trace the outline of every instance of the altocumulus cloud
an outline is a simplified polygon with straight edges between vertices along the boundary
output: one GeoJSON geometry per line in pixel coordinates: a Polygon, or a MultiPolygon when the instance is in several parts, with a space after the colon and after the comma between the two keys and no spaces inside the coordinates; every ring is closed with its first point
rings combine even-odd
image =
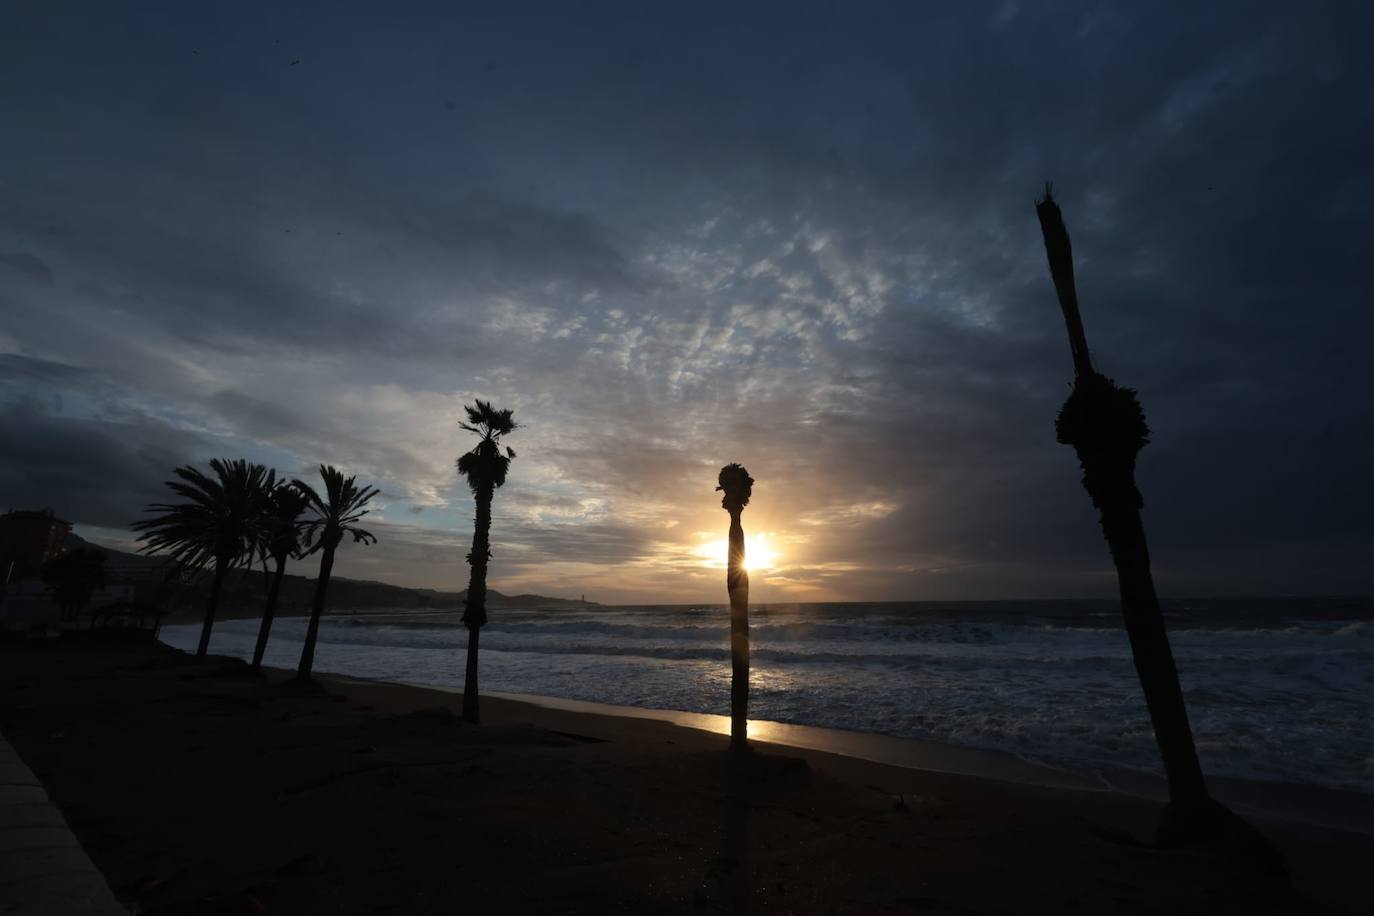
{"type": "Polygon", "coordinates": [[[896,4],[604,9],[593,14],[552,3],[532,17],[434,7],[386,24],[375,8],[178,10],[155,17],[94,5],[72,18],[35,7],[13,15],[0,42],[0,102],[11,139],[0,151],[1,503],[51,506],[87,527],[124,528],[177,463],[240,453],[302,477],[327,460],[380,485],[379,546],[341,553],[340,573],[428,586],[462,587],[472,501],[454,474],[462,402],[481,395],[517,410],[519,459],[496,505],[494,587],[618,600],[718,600],[721,583],[699,551],[724,531],[712,478],[724,461],[743,460],[760,481],[745,525],[769,538],[775,564],[754,578],[761,600],[1110,595],[1110,569],[1070,451],[1053,443],[1052,422],[1070,373],[1030,201],[1044,178],[1055,177],[1074,237],[1089,331],[1102,366],[1140,391],[1156,434],[1140,468],[1160,582],[1169,592],[1370,591],[1367,469],[1371,461],[1370,279],[1361,265],[1374,207],[1369,59],[1356,40],[1374,21],[1358,6],[1311,13],[1285,4],[983,4],[929,10],[896,4]]]}

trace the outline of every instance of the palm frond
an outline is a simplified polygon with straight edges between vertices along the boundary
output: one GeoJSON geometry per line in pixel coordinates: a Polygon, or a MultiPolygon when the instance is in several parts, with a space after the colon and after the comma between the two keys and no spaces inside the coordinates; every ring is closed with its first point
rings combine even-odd
{"type": "Polygon", "coordinates": [[[486,487],[502,487],[507,477],[510,463],[516,456],[515,451],[507,446],[503,455],[499,446],[499,439],[520,427],[513,419],[513,409],[495,409],[490,402],[475,398],[474,404],[465,406],[468,423],[459,422],[459,427],[482,437],[472,450],[459,457],[456,469],[466,480],[474,495],[486,487]]]}
{"type": "Polygon", "coordinates": [[[302,480],[293,480],[291,486],[300,493],[311,513],[300,523],[305,556],[327,546],[334,547],[347,535],[351,535],[356,543],[376,543],[376,536],[365,530],[357,527],[357,523],[369,513],[368,504],[380,491],[372,486],[357,486],[355,476],[344,477],[343,473],[332,466],[320,465],[320,473],[324,488],[324,496],[302,480]]]}
{"type": "Polygon", "coordinates": [[[728,509],[736,508],[742,510],[750,501],[754,480],[743,466],[737,463],[730,463],[722,468],[719,474],[717,491],[724,491],[722,506],[728,509]]]}
{"type": "Polygon", "coordinates": [[[269,493],[277,486],[275,472],[261,465],[243,460],[212,459],[208,475],[193,466],[177,467],[173,472],[180,480],[166,482],[166,486],[185,502],[151,504],[147,510],[151,517],[138,520],[131,527],[141,532],[142,552],[151,554],[166,553],[173,562],[173,573],[200,571],[212,562],[231,568],[251,562],[265,532],[265,508],[269,493]]]}
{"type": "Polygon", "coordinates": [[[265,515],[263,535],[258,546],[258,551],[266,574],[266,562],[268,558],[300,558],[302,549],[302,517],[309,505],[306,495],[296,486],[283,480],[269,491],[264,509],[265,515]]]}

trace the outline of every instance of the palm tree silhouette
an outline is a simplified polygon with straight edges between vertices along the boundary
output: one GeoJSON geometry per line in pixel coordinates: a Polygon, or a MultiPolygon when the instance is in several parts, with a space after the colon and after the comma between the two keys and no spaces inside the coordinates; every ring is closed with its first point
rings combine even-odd
{"type": "Polygon", "coordinates": [[[62,620],[72,620],[78,618],[96,590],[103,588],[105,584],[105,566],[107,554],[103,551],[92,548],[80,548],[66,551],[46,564],[42,571],[42,578],[50,593],[61,609],[62,620]]]}
{"type": "Polygon", "coordinates": [[[731,649],[732,671],[731,694],[731,750],[741,751],[747,748],[747,721],[750,661],[748,610],[749,583],[745,560],[745,541],[741,521],[742,512],[749,502],[754,481],[743,466],[732,463],[722,468],[719,474],[717,491],[723,491],[722,506],[730,515],[727,585],[731,608],[731,649]]]}
{"type": "Polygon", "coordinates": [[[460,422],[460,427],[481,437],[477,445],[458,459],[457,470],[466,480],[475,498],[476,514],[472,546],[467,558],[471,568],[462,621],[469,629],[463,697],[463,719],[475,724],[480,722],[478,683],[478,653],[480,630],[487,620],[485,604],[487,568],[491,557],[490,542],[491,507],[495,489],[504,485],[511,460],[516,457],[513,449],[500,447],[501,437],[517,429],[512,410],[497,410],[488,402],[479,399],[466,408],[467,423],[460,422]]]}
{"type": "Polygon", "coordinates": [[[320,551],[321,558],[311,615],[298,668],[297,680],[306,681],[311,675],[315,647],[336,551],[345,535],[351,535],[355,543],[376,543],[376,536],[356,525],[368,512],[366,505],[379,491],[372,487],[358,487],[354,476],[344,477],[342,472],[332,466],[321,465],[319,469],[325,490],[324,499],[308,484],[296,478],[291,484],[300,491],[313,515],[301,525],[307,555],[320,551]]]}
{"type": "Polygon", "coordinates": [[[301,517],[308,505],[308,499],[302,489],[284,482],[272,488],[266,501],[264,521],[258,551],[265,577],[267,570],[266,563],[269,558],[274,561],[275,569],[271,575],[262,619],[252,661],[252,669],[260,669],[273,621],[287,558],[301,558],[302,521],[301,517]]]}
{"type": "Polygon", "coordinates": [[[1201,768],[1181,686],[1154,583],[1141,511],[1144,502],[1135,480],[1136,457],[1149,440],[1149,429],[1135,390],[1118,385],[1093,368],[1076,296],[1070,238],[1049,184],[1043,197],[1036,205],[1053,280],[1066,323],[1075,370],[1074,388],[1055,421],[1058,442],[1074,447],[1084,474],[1082,482],[1100,516],[1100,523],[1117,570],[1124,623],[1168,783],[1170,801],[1159,834],[1160,841],[1170,845],[1200,836],[1221,837],[1245,847],[1264,867],[1279,873],[1283,868],[1276,852],[1259,834],[1210,797],[1201,768]]]}
{"type": "Polygon", "coordinates": [[[245,460],[212,459],[210,476],[189,465],[174,469],[180,481],[166,481],[166,485],[187,502],[151,504],[147,511],[158,515],[135,522],[132,529],[145,532],[140,536],[145,554],[168,551],[176,572],[198,574],[213,563],[213,577],[196,656],[206,656],[221,588],[226,575],[238,565],[250,562],[255,545],[259,542],[266,494],[275,486],[275,472],[245,460]]]}

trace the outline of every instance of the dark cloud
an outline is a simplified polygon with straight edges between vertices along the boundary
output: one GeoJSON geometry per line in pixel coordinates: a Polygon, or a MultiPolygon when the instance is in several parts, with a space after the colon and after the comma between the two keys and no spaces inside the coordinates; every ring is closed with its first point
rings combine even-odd
{"type": "Polygon", "coordinates": [[[263,436],[278,435],[299,436],[305,420],[280,401],[257,398],[231,389],[226,389],[213,393],[208,399],[208,404],[237,429],[254,432],[263,436]]]}
{"type": "Polygon", "coordinates": [[[11,419],[87,445],[76,464],[25,445],[4,455],[5,481],[44,480],[53,501],[99,502],[105,525],[143,484],[97,498],[82,473],[149,479],[135,456],[244,452],[300,474],[328,459],[380,484],[385,543],[349,556],[368,577],[461,586],[471,498],[453,474],[460,402],[480,395],[517,408],[519,460],[497,502],[500,588],[690,598],[716,593],[717,577],[692,559],[723,527],[710,487],[719,464],[742,459],[760,481],[750,529],[775,533],[775,597],[971,597],[1112,593],[1107,559],[1071,453],[1052,438],[1071,370],[1031,202],[1052,177],[1073,234],[1085,318],[1098,364],[1139,391],[1155,434],[1139,468],[1162,587],[1195,592],[1369,590],[1366,470],[1374,457],[1367,239],[1374,235],[1372,59],[1358,43],[1374,19],[1356,5],[1312,11],[1277,3],[1151,6],[1075,2],[946,6],[794,4],[589,11],[552,3],[533,15],[422,6],[404,24],[345,3],[324,20],[299,12],[175,11],[154,17],[94,6],[79,25],[29,10],[0,39],[0,73],[45,72],[44,85],[0,98],[19,141],[1,151],[0,188],[0,251],[43,253],[0,256],[0,351],[11,419]],[[274,61],[263,30],[295,35],[300,68],[274,61]]]}
{"type": "Polygon", "coordinates": [[[85,388],[100,387],[102,383],[98,373],[91,370],[51,360],[14,353],[0,354],[0,380],[4,381],[7,387],[26,384],[43,386],[52,389],[79,386],[85,388]]]}
{"type": "Polygon", "coordinates": [[[127,528],[148,503],[164,500],[168,493],[161,483],[170,477],[172,468],[207,455],[207,442],[191,434],[149,417],[119,421],[53,416],[31,400],[0,404],[0,442],[4,442],[4,461],[0,463],[0,503],[15,509],[50,508],[69,521],[98,527],[127,528]]]}
{"type": "Polygon", "coordinates": [[[47,263],[37,256],[24,252],[14,252],[12,253],[0,253],[0,264],[17,271],[33,279],[48,283],[53,283],[53,272],[47,263]]]}

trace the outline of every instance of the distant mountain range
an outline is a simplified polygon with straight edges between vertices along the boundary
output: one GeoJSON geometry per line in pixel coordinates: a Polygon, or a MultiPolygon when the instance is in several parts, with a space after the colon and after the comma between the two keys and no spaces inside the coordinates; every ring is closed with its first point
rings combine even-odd
{"type": "MultiPolygon", "coordinates": [[[[68,538],[67,549],[88,548],[105,552],[108,585],[132,585],[139,600],[161,605],[172,604],[178,616],[199,614],[209,586],[208,575],[187,586],[165,581],[169,565],[165,558],[125,552],[98,545],[73,534],[68,538]]],[[[370,609],[462,608],[467,592],[403,587],[375,581],[333,576],[328,589],[329,610],[370,609]]],[[[257,617],[265,599],[267,580],[259,566],[251,571],[237,570],[228,576],[221,590],[219,618],[257,617]]],[[[489,589],[486,596],[489,608],[568,609],[601,607],[595,602],[527,594],[509,595],[489,589]]],[[[314,594],[315,577],[290,574],[283,576],[277,612],[285,616],[308,614],[314,594]]]]}

